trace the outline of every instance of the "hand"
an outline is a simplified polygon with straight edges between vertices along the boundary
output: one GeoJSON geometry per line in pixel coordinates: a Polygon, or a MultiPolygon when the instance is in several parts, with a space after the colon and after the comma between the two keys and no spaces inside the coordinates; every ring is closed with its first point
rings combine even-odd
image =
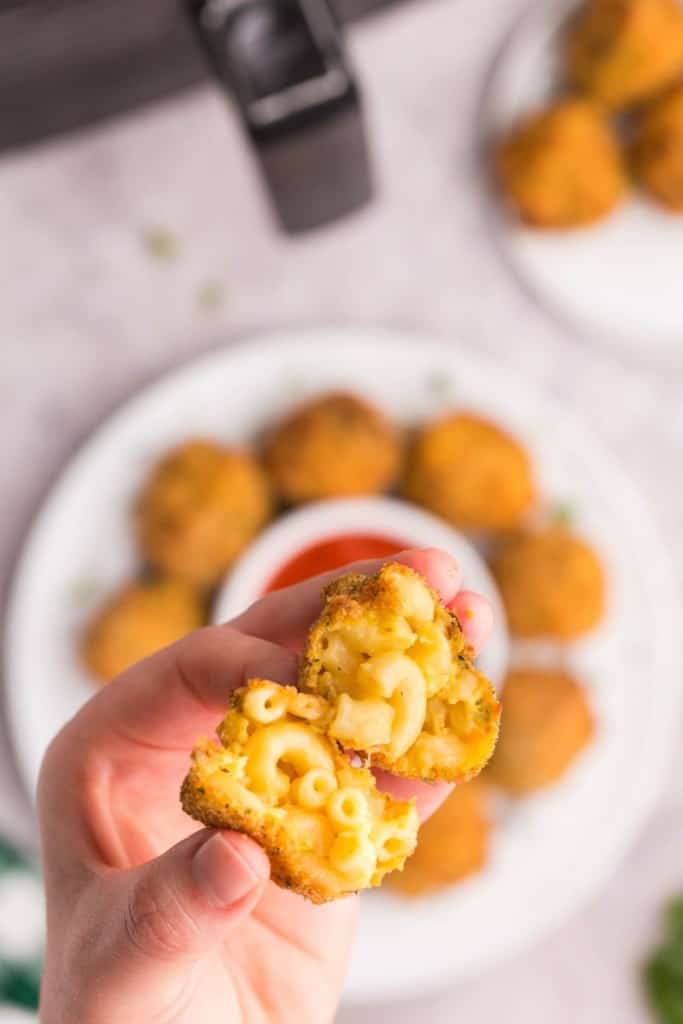
{"type": "MultiPolygon", "coordinates": [[[[225,711],[228,693],[254,675],[289,684],[297,680],[297,657],[308,627],[320,610],[320,590],[337,572],[267,596],[231,624],[203,629],[135,666],[97,694],[55,738],[45,758],[38,792],[48,909],[48,938],[41,1002],[42,1024],[198,1024],[215,1020],[227,1024],[323,1024],[335,1014],[356,918],[357,897],[318,907],[268,882],[269,862],[261,848],[244,835],[200,828],[181,811],[178,795],[193,744],[200,735],[211,735],[225,711]]],[[[457,565],[441,551],[409,551],[396,558],[421,572],[459,616],[469,642],[478,649],[490,630],[492,613],[484,598],[460,590],[457,565]]],[[[384,775],[379,785],[401,797],[416,796],[422,817],[432,812],[449,791],[446,785],[429,786],[384,775]]],[[[380,561],[350,567],[358,571],[376,572],[380,561]]]]}

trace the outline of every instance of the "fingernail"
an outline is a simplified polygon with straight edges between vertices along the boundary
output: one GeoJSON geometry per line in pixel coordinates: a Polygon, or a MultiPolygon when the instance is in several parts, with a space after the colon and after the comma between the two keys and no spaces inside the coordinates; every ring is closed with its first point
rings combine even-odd
{"type": "Polygon", "coordinates": [[[227,909],[240,901],[267,878],[267,867],[264,874],[265,853],[250,841],[233,833],[225,834],[218,832],[206,841],[193,857],[192,871],[195,882],[206,901],[216,908],[227,909]]]}

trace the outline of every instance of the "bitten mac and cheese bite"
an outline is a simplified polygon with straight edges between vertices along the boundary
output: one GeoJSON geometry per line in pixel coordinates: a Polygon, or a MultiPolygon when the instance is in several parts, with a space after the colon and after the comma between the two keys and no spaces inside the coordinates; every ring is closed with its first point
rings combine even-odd
{"type": "Polygon", "coordinates": [[[320,904],[367,887],[379,885],[387,872],[400,869],[415,847],[418,822],[414,801],[400,802],[377,790],[373,775],[367,768],[354,766],[325,733],[331,710],[323,698],[264,680],[251,680],[246,687],[233,693],[231,707],[217,730],[221,745],[205,740],[194,749],[191,768],[184,782],[180,799],[186,812],[210,827],[235,829],[251,836],[269,853],[272,880],[320,904]]]}
{"type": "Polygon", "coordinates": [[[480,772],[494,750],[501,710],[490,682],[473,666],[458,620],[416,572],[393,562],[384,566],[376,576],[350,575],[339,579],[326,588],[324,609],[311,631],[301,674],[301,686],[306,692],[324,697],[332,709],[327,734],[345,748],[363,752],[373,765],[407,777],[429,780],[463,781],[480,772]]]}

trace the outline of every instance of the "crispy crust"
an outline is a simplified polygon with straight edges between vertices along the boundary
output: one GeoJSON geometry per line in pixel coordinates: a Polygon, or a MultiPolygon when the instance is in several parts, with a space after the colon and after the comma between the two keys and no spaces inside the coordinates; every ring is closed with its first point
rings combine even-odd
{"type": "Polygon", "coordinates": [[[505,711],[499,744],[486,773],[492,782],[516,796],[523,796],[559,780],[594,736],[595,724],[586,691],[578,680],[566,672],[521,668],[509,673],[504,686],[505,711]]]}
{"type": "Polygon", "coordinates": [[[272,431],[266,442],[264,458],[277,490],[284,502],[296,504],[304,501],[336,496],[379,493],[392,485],[398,473],[401,456],[401,441],[399,433],[379,409],[351,393],[331,392],[297,408],[272,431]]]}
{"type": "Polygon", "coordinates": [[[492,755],[498,734],[500,707],[491,684],[472,662],[472,651],[467,645],[459,622],[455,614],[444,606],[436,592],[415,571],[396,563],[387,563],[376,576],[352,574],[339,578],[325,588],[322,595],[324,604],[321,614],[311,628],[300,674],[300,685],[304,691],[320,695],[333,703],[338,693],[324,670],[322,659],[331,632],[342,626],[364,623],[370,613],[379,618],[385,617],[392,619],[402,615],[404,609],[391,579],[397,573],[406,578],[416,580],[428,591],[434,603],[436,623],[447,640],[454,668],[453,681],[461,669],[471,674],[477,680],[479,696],[476,703],[477,724],[480,735],[468,757],[456,767],[435,763],[424,764],[418,774],[411,763],[411,748],[404,756],[394,759],[381,750],[369,750],[365,752],[371,765],[398,775],[430,782],[436,781],[461,782],[469,780],[478,774],[492,755]]]}
{"type": "Polygon", "coordinates": [[[246,452],[222,446],[212,441],[197,439],[188,441],[167,453],[154,468],[143,486],[134,509],[134,520],[140,546],[149,563],[165,574],[183,579],[197,587],[212,587],[272,516],[272,497],[267,476],[258,462],[246,452]]]}
{"type": "Polygon", "coordinates": [[[572,83],[609,110],[615,111],[647,100],[678,79],[683,71],[683,11],[676,0],[586,0],[567,37],[566,52],[566,68],[572,83]]]}
{"type": "MultiPolygon", "coordinates": [[[[321,904],[348,895],[358,890],[332,888],[304,863],[302,845],[285,819],[280,822],[271,814],[255,811],[221,792],[221,759],[227,750],[240,750],[240,743],[232,741],[233,725],[227,725],[231,712],[217,729],[223,746],[206,739],[200,741],[193,750],[190,769],[182,785],[180,799],[186,813],[209,827],[239,831],[253,838],[267,852],[271,866],[271,879],[280,886],[304,896],[314,903],[321,904]]],[[[325,737],[336,771],[341,771],[367,793],[379,796],[373,775],[365,768],[353,768],[334,742],[325,737]]],[[[413,801],[400,801],[381,793],[384,820],[407,813],[414,818],[412,847],[406,852],[406,857],[415,849],[417,822],[413,801]]],[[[231,697],[231,711],[242,712],[244,696],[252,686],[267,681],[251,679],[246,687],[235,692],[231,697]]],[[[317,721],[310,722],[311,728],[324,737],[324,716],[317,721]]],[[[297,693],[295,687],[280,687],[284,692],[297,693]]],[[[371,884],[380,884],[381,878],[371,884]]],[[[402,869],[403,862],[396,869],[402,869]]]]}
{"type": "Polygon", "coordinates": [[[163,577],[154,579],[132,581],[113,594],[88,623],[82,638],[81,657],[88,670],[102,683],[107,683],[135,663],[177,640],[206,623],[207,615],[206,603],[199,591],[182,581],[163,577]]]}
{"type": "Polygon", "coordinates": [[[462,411],[449,414],[428,425],[416,434],[409,448],[402,489],[407,497],[459,527],[481,530],[507,530],[519,526],[535,498],[535,486],[530,458],[523,446],[496,424],[480,416],[462,411]]]}
{"type": "Polygon", "coordinates": [[[524,637],[550,637],[563,641],[570,641],[589,632],[599,624],[604,615],[606,600],[606,584],[604,570],[596,553],[588,543],[564,527],[551,527],[539,531],[522,533],[508,539],[495,554],[491,567],[499,587],[512,633],[524,637]]]}
{"type": "Polygon", "coordinates": [[[683,85],[682,83],[645,108],[639,120],[630,153],[632,166],[637,180],[649,194],[666,208],[683,214],[683,85]]]}
{"type": "Polygon", "coordinates": [[[612,129],[597,107],[587,101],[571,99],[562,101],[524,118],[498,145],[495,154],[495,168],[502,193],[521,220],[536,228],[569,228],[592,224],[605,218],[626,195],[626,178],[620,151],[612,129]]]}
{"type": "Polygon", "coordinates": [[[258,815],[238,810],[227,805],[220,806],[212,794],[205,773],[205,763],[219,748],[205,740],[204,745],[198,745],[193,752],[191,768],[182,784],[181,793],[181,803],[185,812],[208,827],[233,830],[249,836],[265,850],[270,862],[271,880],[281,887],[294,891],[318,905],[337,898],[298,867],[299,851],[291,841],[284,827],[273,825],[266,826],[258,815]]]}

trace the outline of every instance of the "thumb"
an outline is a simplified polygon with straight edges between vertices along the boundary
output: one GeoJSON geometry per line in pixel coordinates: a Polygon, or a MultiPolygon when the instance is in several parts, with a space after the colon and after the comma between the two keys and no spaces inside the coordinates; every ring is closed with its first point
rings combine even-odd
{"type": "Polygon", "coordinates": [[[156,958],[196,957],[222,940],[227,933],[245,919],[259,900],[269,876],[269,861],[263,850],[249,838],[234,832],[213,831],[206,829],[194,834],[155,860],[121,877],[127,889],[124,899],[124,943],[132,954],[139,953],[156,958]]]}

